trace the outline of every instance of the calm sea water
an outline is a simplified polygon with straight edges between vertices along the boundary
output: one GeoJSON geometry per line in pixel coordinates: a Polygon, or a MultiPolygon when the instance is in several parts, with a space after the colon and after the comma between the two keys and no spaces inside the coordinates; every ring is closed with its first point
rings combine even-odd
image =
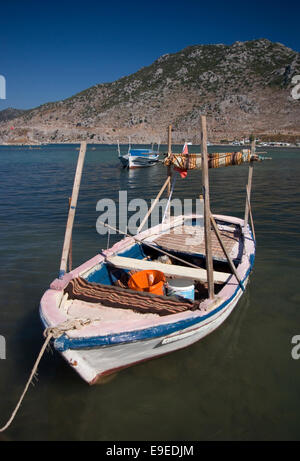
{"type": "MultiPolygon", "coordinates": [[[[270,149],[267,155],[274,159],[255,165],[252,202],[257,238],[257,256],[250,283],[232,315],[216,332],[189,348],[123,371],[105,385],[90,387],[55,353],[45,355],[39,368],[39,381],[29,392],[14,423],[0,440],[190,440],[251,440],[300,439],[300,361],[291,358],[291,338],[300,334],[299,258],[300,214],[299,205],[300,149],[270,149]]],[[[40,298],[58,272],[68,206],[78,153],[75,146],[47,146],[41,149],[30,150],[26,147],[0,147],[0,304],[0,334],[6,338],[7,358],[0,361],[0,427],[10,414],[23,388],[43,341],[38,309],[40,298]]],[[[96,202],[103,197],[117,199],[119,190],[127,190],[129,199],[139,197],[149,199],[155,196],[167,174],[162,165],[130,172],[119,169],[115,146],[96,146],[87,152],[73,236],[73,266],[78,265],[106,247],[106,238],[96,233],[96,202]]],[[[248,167],[241,166],[210,171],[212,211],[243,217],[248,167]]],[[[194,171],[184,180],[177,180],[175,197],[192,198],[201,191],[201,173],[194,171]]]]}

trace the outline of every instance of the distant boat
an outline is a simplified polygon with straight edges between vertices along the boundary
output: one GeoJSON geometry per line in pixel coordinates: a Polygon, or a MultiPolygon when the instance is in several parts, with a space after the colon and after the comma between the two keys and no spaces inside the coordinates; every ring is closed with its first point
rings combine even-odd
{"type": "Polygon", "coordinates": [[[133,169],[137,168],[148,167],[155,165],[158,161],[159,157],[159,145],[156,152],[153,148],[149,149],[132,149],[129,142],[128,154],[124,155],[121,155],[120,148],[118,142],[118,150],[119,158],[121,165],[125,168],[133,169]]]}
{"type": "Polygon", "coordinates": [[[158,161],[159,157],[159,153],[156,152],[151,149],[131,149],[126,155],[119,157],[121,163],[123,167],[126,167],[130,169],[136,168],[147,167],[155,165],[158,161]]]}

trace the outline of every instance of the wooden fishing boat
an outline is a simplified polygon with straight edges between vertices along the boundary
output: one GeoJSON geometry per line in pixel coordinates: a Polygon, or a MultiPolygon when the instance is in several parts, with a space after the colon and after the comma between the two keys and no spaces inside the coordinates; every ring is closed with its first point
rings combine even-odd
{"type": "MultiPolygon", "coordinates": [[[[202,117],[202,171],[204,198],[204,213],[171,217],[167,215],[162,223],[142,232],[144,220],[135,236],[125,236],[122,240],[70,272],[66,272],[72,229],[83,161],[81,154],[75,178],[59,278],[53,281],[41,299],[40,314],[43,324],[54,335],[53,346],[88,384],[94,384],[102,380],[105,376],[132,365],[187,347],[211,333],[223,323],[237,304],[245,289],[254,263],[255,253],[255,238],[250,201],[250,196],[253,166],[250,162],[246,199],[245,220],[236,217],[211,214],[209,202],[208,164],[205,117],[202,117]],[[130,283],[136,274],[142,272],[162,275],[162,292],[158,293],[149,288],[144,291],[133,289],[130,283]],[[186,296],[183,290],[176,293],[169,288],[179,279],[193,284],[193,296],[186,296]],[[249,212],[251,220],[251,228],[248,222],[249,212]]],[[[157,201],[166,187],[170,189],[172,162],[178,169],[178,164],[169,147],[168,177],[157,197],[157,201]]],[[[146,218],[155,206],[155,201],[146,218]]]]}
{"type": "MultiPolygon", "coordinates": [[[[192,344],[215,330],[229,315],[237,303],[246,285],[253,265],[255,253],[255,244],[250,228],[243,229],[243,220],[225,216],[214,216],[220,230],[225,228],[228,235],[228,248],[232,245],[231,237],[237,236],[231,249],[232,255],[237,263],[237,272],[244,288],[242,288],[234,275],[220,270],[213,272],[216,296],[212,299],[208,299],[206,270],[204,268],[204,248],[190,254],[189,246],[180,250],[181,259],[197,261],[199,268],[192,268],[179,264],[166,264],[154,261],[160,253],[145,244],[150,240],[155,247],[157,239],[160,247],[164,238],[169,252],[174,255],[178,254],[178,250],[171,251],[171,231],[190,219],[190,227],[200,216],[186,217],[182,216],[170,221],[161,229],[153,228],[136,236],[142,243],[137,243],[136,239],[128,237],[58,280],[54,281],[41,300],[41,317],[46,328],[78,318],[92,321],[80,329],[71,331],[54,340],[54,346],[85,381],[91,384],[96,383],[101,377],[142,361],[160,356],[192,344]],[[179,300],[167,297],[134,292],[126,288],[115,286],[112,281],[117,268],[135,270],[159,270],[165,274],[167,279],[173,277],[187,278],[199,282],[195,302],[183,299],[179,300]],[[151,259],[143,259],[151,253],[151,259]],[[98,289],[105,289],[98,293],[98,289]]],[[[221,250],[216,242],[216,256],[214,260],[216,267],[221,250]]],[[[178,239],[182,234],[175,234],[178,239]]]]}

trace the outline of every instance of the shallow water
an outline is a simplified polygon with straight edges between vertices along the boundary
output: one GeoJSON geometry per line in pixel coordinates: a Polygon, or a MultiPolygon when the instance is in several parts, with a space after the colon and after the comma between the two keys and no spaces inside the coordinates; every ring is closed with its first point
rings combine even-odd
{"type": "MultiPolygon", "coordinates": [[[[105,385],[90,387],[55,353],[45,355],[39,368],[39,380],[35,387],[30,389],[13,425],[0,439],[27,440],[249,440],[299,439],[300,383],[300,361],[291,358],[291,338],[300,334],[299,254],[300,218],[299,201],[300,149],[276,149],[267,150],[273,160],[255,165],[253,183],[252,203],[257,241],[257,254],[253,273],[245,294],[228,320],[214,333],[189,348],[123,371],[105,385]]],[[[26,147],[0,147],[0,295],[0,334],[6,338],[6,360],[0,360],[0,427],[10,414],[22,390],[43,341],[38,309],[40,298],[58,272],[68,208],[78,153],[75,146],[51,146],[30,150],[26,147]]],[[[166,176],[163,165],[128,172],[119,168],[115,146],[95,146],[95,150],[88,149],[82,181],[73,237],[73,266],[77,266],[107,246],[107,238],[96,233],[96,202],[103,197],[117,199],[119,190],[128,190],[128,200],[138,197],[149,199],[155,196],[166,176]]],[[[248,167],[244,166],[210,170],[212,212],[243,217],[248,167]]],[[[177,181],[174,197],[192,198],[200,193],[201,173],[189,172],[187,179],[177,181]]],[[[117,240],[117,236],[111,236],[111,243],[117,240]]]]}

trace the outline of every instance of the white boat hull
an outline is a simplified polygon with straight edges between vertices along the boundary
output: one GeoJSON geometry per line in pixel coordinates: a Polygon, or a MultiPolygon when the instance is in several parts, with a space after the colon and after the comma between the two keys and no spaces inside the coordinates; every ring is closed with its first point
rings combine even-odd
{"type": "MultiPolygon", "coordinates": [[[[93,313],[90,324],[84,327],[70,331],[54,340],[54,347],[84,380],[90,384],[94,384],[102,380],[106,376],[129,366],[173,352],[191,345],[211,333],[223,323],[235,307],[245,288],[254,263],[255,253],[255,244],[249,225],[243,231],[244,249],[242,259],[237,269],[241,284],[233,275],[229,276],[223,287],[216,295],[214,299],[206,299],[200,302],[199,309],[189,310],[175,314],[148,318],[147,315],[124,317],[124,312],[134,312],[128,309],[116,313],[117,317],[113,318],[110,311],[108,321],[105,315],[105,306],[99,306],[99,314],[92,308],[88,307],[83,311],[72,313],[64,307],[64,288],[68,285],[69,281],[77,277],[86,277],[97,272],[105,257],[109,259],[111,255],[120,254],[137,243],[129,237],[117,243],[105,253],[96,256],[60,279],[55,279],[41,300],[40,313],[43,323],[46,327],[59,325],[74,318],[85,318],[93,313]]],[[[238,218],[215,215],[215,219],[243,226],[243,221],[238,218]]],[[[172,222],[163,225],[167,229],[197,216],[192,214],[190,218],[181,216],[174,218],[172,222]]],[[[157,232],[158,228],[154,227],[139,235],[144,239],[149,238],[157,232]]]]}
{"type": "Polygon", "coordinates": [[[159,156],[160,155],[142,156],[124,155],[126,156],[123,156],[119,157],[121,163],[123,167],[126,167],[130,169],[143,168],[153,166],[158,162],[159,156]]]}
{"type": "MultiPolygon", "coordinates": [[[[187,347],[203,338],[211,333],[221,325],[232,312],[242,294],[242,290],[239,291],[232,301],[223,309],[199,324],[179,331],[173,334],[152,339],[133,342],[129,343],[82,350],[67,350],[61,354],[69,364],[73,366],[82,378],[90,384],[100,383],[104,377],[128,367],[175,351],[187,347]]],[[[248,279],[244,280],[244,286],[246,286],[248,279]]]]}

